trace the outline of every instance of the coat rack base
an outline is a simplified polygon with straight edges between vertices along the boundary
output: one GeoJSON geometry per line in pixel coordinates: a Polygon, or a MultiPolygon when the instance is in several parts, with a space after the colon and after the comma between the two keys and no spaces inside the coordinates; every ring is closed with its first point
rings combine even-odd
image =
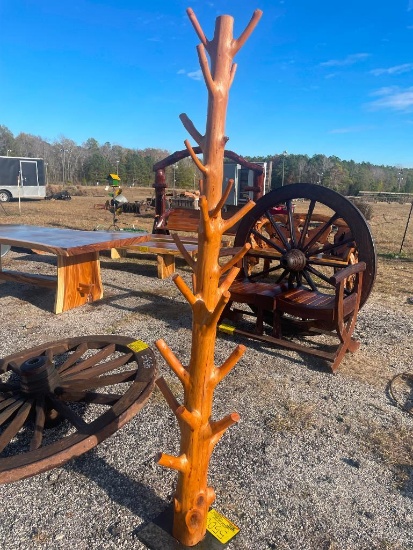
{"type": "Polygon", "coordinates": [[[146,525],[136,533],[137,538],[151,550],[222,550],[226,548],[235,535],[234,535],[224,544],[207,530],[205,538],[194,546],[189,547],[181,543],[172,536],[173,516],[173,507],[171,504],[151,522],[146,525]]]}

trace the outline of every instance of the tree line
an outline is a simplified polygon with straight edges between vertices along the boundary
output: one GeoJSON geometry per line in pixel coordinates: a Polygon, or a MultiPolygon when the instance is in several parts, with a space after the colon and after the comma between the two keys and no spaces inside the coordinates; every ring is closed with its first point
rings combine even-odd
{"type": "Polygon", "coordinates": [[[272,160],[273,164],[272,181],[272,188],[291,183],[302,182],[319,184],[333,189],[345,195],[356,196],[359,191],[376,191],[413,193],[413,169],[396,166],[377,165],[367,162],[358,163],[352,160],[342,160],[336,156],[327,156],[320,154],[311,156],[300,154],[279,154],[266,157],[246,157],[249,161],[267,161],[272,160]]]}
{"type": "MultiPolygon", "coordinates": [[[[105,182],[108,173],[117,173],[124,185],[151,186],[154,182],[153,165],[171,153],[162,149],[149,148],[145,149],[132,149],[109,143],[99,144],[96,139],[90,138],[80,145],[63,136],[51,143],[39,136],[23,133],[19,133],[16,137],[5,125],[0,125],[0,156],[43,158],[46,165],[48,182],[57,184],[94,185],[105,182]]],[[[246,160],[253,162],[272,162],[271,188],[298,182],[317,183],[333,189],[345,195],[357,195],[359,191],[413,192],[413,169],[343,160],[335,156],[295,154],[283,153],[257,157],[247,156],[246,160]]],[[[166,180],[169,188],[196,188],[200,174],[189,157],[166,169],[166,180]]]]}

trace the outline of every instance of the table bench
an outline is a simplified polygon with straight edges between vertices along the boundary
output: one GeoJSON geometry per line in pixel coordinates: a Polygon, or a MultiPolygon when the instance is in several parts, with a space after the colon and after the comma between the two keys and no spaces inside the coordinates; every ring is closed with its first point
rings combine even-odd
{"type": "MultiPolygon", "coordinates": [[[[157,258],[157,270],[158,278],[163,279],[175,273],[175,257],[183,257],[169,232],[178,233],[181,241],[191,257],[195,257],[198,250],[198,237],[186,233],[194,234],[198,233],[200,214],[199,210],[187,208],[174,208],[166,211],[154,225],[154,232],[143,245],[129,247],[123,250],[115,249],[110,250],[112,259],[118,259],[126,256],[128,252],[140,254],[155,254],[157,258]]],[[[235,229],[232,228],[227,234],[232,236],[235,235],[235,229]]],[[[222,246],[228,246],[229,240],[223,239],[222,246]]],[[[225,212],[222,217],[230,217],[233,213],[225,212]]]]}
{"type": "Polygon", "coordinates": [[[56,290],[54,313],[59,313],[102,298],[103,292],[100,270],[99,251],[132,246],[145,242],[151,236],[145,233],[112,232],[104,231],[86,231],[25,225],[0,225],[0,244],[42,251],[57,256],[57,276],[42,275],[2,269],[0,259],[0,280],[33,284],[37,286],[42,286],[56,290]]]}
{"type": "MultiPolygon", "coordinates": [[[[121,249],[115,248],[111,248],[111,259],[117,259],[122,258],[127,256],[128,252],[145,255],[152,254],[156,255],[157,261],[157,274],[158,278],[163,279],[175,273],[175,259],[177,256],[182,257],[181,253],[177,247],[171,235],[153,234],[148,234],[148,240],[139,245],[129,246],[121,249]]],[[[185,237],[181,236],[181,241],[184,245],[189,255],[194,258],[198,250],[198,241],[197,237],[185,237]]]]}

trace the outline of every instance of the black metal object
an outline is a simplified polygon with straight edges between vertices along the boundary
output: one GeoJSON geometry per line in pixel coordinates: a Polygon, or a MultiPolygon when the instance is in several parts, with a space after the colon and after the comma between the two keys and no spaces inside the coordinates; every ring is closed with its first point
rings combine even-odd
{"type": "Polygon", "coordinates": [[[412,201],[408,217],[404,233],[401,244],[399,254],[401,254],[403,249],[404,243],[409,225],[411,216],[413,211],[413,201],[412,201]]]}
{"type": "Polygon", "coordinates": [[[135,531],[137,538],[151,550],[189,550],[189,548],[196,550],[222,550],[227,547],[230,541],[225,544],[221,543],[217,538],[207,531],[204,539],[194,546],[189,547],[181,543],[172,536],[173,516],[173,505],[166,508],[160,515],[151,522],[140,529],[135,531]]]}
{"type": "Polygon", "coordinates": [[[44,198],[47,200],[71,200],[72,197],[71,196],[68,191],[64,190],[59,192],[48,195],[44,198]]]}

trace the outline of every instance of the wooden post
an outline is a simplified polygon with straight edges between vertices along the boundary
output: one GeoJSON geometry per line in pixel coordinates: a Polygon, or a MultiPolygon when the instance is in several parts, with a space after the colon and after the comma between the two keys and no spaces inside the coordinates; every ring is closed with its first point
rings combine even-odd
{"type": "Polygon", "coordinates": [[[161,169],[157,169],[155,176],[155,183],[152,185],[155,189],[155,211],[154,222],[152,232],[155,233],[156,226],[161,216],[165,211],[166,194],[166,190],[167,186],[165,179],[165,170],[161,169]]]}
{"type": "MultiPolygon", "coordinates": [[[[214,389],[231,370],[245,351],[245,346],[238,346],[221,366],[216,366],[214,362],[217,323],[229,297],[228,289],[239,271],[235,264],[248,250],[249,244],[225,265],[220,266],[218,260],[223,233],[231,227],[254,206],[253,202],[248,203],[231,218],[223,221],[221,211],[233,183],[231,179],[226,190],[222,192],[224,149],[228,139],[225,135],[225,124],[229,90],[233,81],[236,67],[232,60],[253,31],[262,14],[260,10],[255,11],[248,25],[238,39],[233,39],[233,18],[226,15],[216,18],[213,40],[207,39],[192,10],[188,8],[187,13],[201,42],[197,48],[200,65],[208,91],[208,109],[205,135],[201,135],[187,115],[180,114],[181,122],[203,152],[203,163],[199,160],[188,140],[185,144],[194,162],[204,176],[200,184],[200,217],[197,260],[186,258],[194,271],[192,291],[178,274],[173,280],[192,308],[193,315],[191,355],[189,365],[184,366],[163,340],[158,340],[156,344],[161,354],[182,383],[184,390],[184,403],[180,405],[162,378],[158,380],[158,385],[178,420],[181,434],[180,453],[178,457],[162,454],[157,458],[160,465],[178,470],[179,474],[174,501],[174,513],[173,536],[186,546],[193,546],[205,537],[208,510],[215,497],[214,491],[207,483],[209,461],[214,447],[228,427],[239,421],[239,415],[234,412],[217,421],[211,420],[214,389]],[[206,58],[209,53],[210,65],[206,58]]],[[[178,236],[174,236],[175,242],[184,249],[178,236]]]]}

